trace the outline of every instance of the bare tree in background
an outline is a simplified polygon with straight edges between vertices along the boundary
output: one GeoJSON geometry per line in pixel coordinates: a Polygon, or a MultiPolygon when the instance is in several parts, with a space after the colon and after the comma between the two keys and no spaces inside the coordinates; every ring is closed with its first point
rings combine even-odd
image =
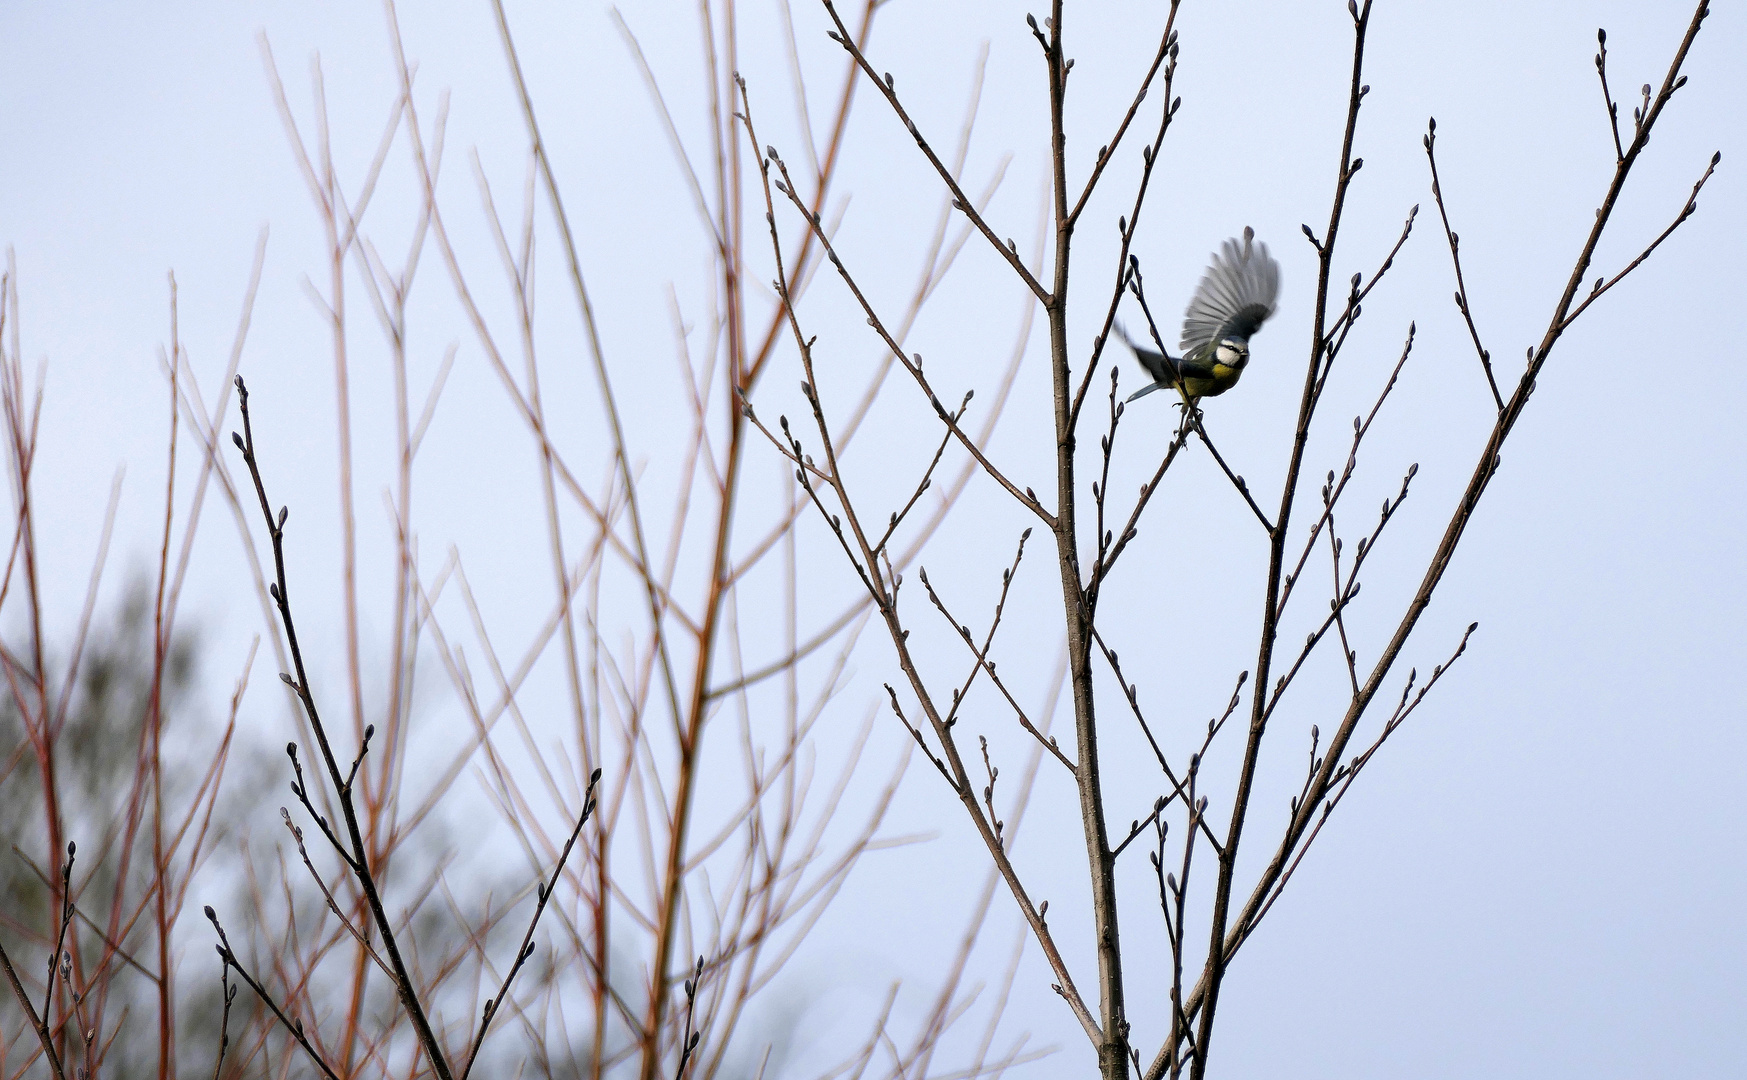
{"type": "MultiPolygon", "coordinates": [[[[786,339],[782,301],[742,289],[741,150],[729,100],[717,100],[705,174],[690,173],[714,275],[704,312],[674,312],[674,354],[689,401],[678,426],[653,436],[664,457],[684,463],[670,487],[645,481],[614,387],[626,359],[605,355],[567,210],[501,8],[501,51],[519,93],[532,154],[519,206],[506,214],[480,166],[460,210],[439,199],[448,100],[421,101],[392,6],[386,6],[399,92],[365,172],[348,178],[337,165],[322,69],[312,69],[313,113],[301,117],[264,42],[268,76],[328,254],[309,288],[331,334],[339,578],[303,583],[288,568],[302,547],[331,543],[270,494],[303,447],[270,437],[272,401],[245,394],[247,338],[267,248],[262,235],[232,353],[216,381],[173,339],[165,353],[171,444],[153,624],[167,643],[211,494],[237,527],[270,652],[289,692],[281,763],[293,797],[239,810],[249,837],[203,872],[239,891],[183,923],[229,745],[226,731],[204,763],[191,732],[180,739],[199,781],[176,806],[155,798],[165,709],[122,710],[116,722],[141,744],[123,856],[140,830],[171,837],[143,874],[116,870],[114,845],[79,836],[78,859],[58,857],[86,817],[65,808],[68,775],[93,776],[92,763],[68,752],[40,639],[10,654],[13,700],[27,737],[7,748],[10,769],[36,771],[41,837],[13,837],[50,879],[26,961],[17,965],[3,1074],[9,1080],[41,1064],[54,1076],[294,1075],[467,1077],[473,1070],[567,1076],[749,1076],[782,1067],[781,1006],[758,1006],[865,854],[907,839],[880,830],[909,753],[879,764],[860,759],[878,713],[862,708],[859,733],[821,754],[813,737],[836,703],[871,604],[854,598],[822,613],[799,583],[798,530],[809,496],[794,482],[780,500],[747,496],[745,472],[786,473],[749,452],[743,404],[786,339]],[[438,421],[448,377],[463,352],[494,373],[526,446],[550,601],[544,617],[507,633],[484,614],[460,550],[419,545],[420,452],[438,421]],[[526,864],[506,896],[488,891],[449,838],[471,774],[526,864]],[[581,358],[593,373],[604,448],[553,421],[541,381],[549,366],[581,358]],[[538,347],[536,237],[552,236],[579,333],[556,361],[538,347]],[[425,293],[460,314],[473,336],[431,356],[410,344],[425,293]],[[455,217],[483,218],[502,267],[469,266],[450,235],[455,217]],[[299,640],[295,613],[313,596],[338,599],[340,634],[299,640]],[[395,541],[387,551],[365,551],[361,525],[376,476],[395,541]],[[371,655],[360,627],[383,580],[391,613],[387,655],[371,655]],[[566,715],[528,715],[528,685],[554,670],[565,689],[566,715]],[[389,371],[392,401],[354,398],[362,358],[389,371]],[[433,681],[459,705],[463,734],[420,713],[433,681]],[[156,1020],[155,1037],[113,1041],[140,1014],[102,1008],[111,991],[156,1020]],[[391,460],[367,463],[354,448],[363,425],[390,432],[391,460]],[[385,188],[394,154],[411,161],[411,191],[385,188]],[[370,224],[379,225],[403,254],[391,260],[370,224]]],[[[908,1035],[896,1027],[894,986],[834,1075],[899,1074],[921,1067],[979,992],[964,975],[994,893],[993,881],[968,909],[964,943],[908,1035]]],[[[39,634],[30,471],[38,437],[18,341],[16,277],[8,277],[7,419],[27,625],[39,634]]],[[[888,557],[902,568],[941,524],[975,471],[968,460],[943,462],[888,557]]],[[[966,242],[941,226],[923,257],[905,321],[914,322],[966,242]]],[[[847,63],[813,197],[825,206],[852,103],[853,68],[847,63]]],[[[996,1009],[967,1075],[1035,1056],[1023,1041],[994,1049],[996,1009]]],[[[789,289],[802,296],[824,253],[800,228],[789,289]]],[[[704,51],[724,73],[736,48],[732,18],[708,26],[704,51]]],[[[155,688],[176,658],[162,647],[142,670],[155,688]]],[[[870,409],[885,384],[884,369],[866,378],[859,409],[870,409]]],[[[1007,370],[1011,387],[1030,324],[1021,320],[1007,370]]],[[[996,405],[972,441],[988,441],[1002,410],[996,405]]],[[[252,650],[232,710],[263,712],[243,699],[252,650]]],[[[666,107],[651,70],[652,103],[666,107]]]]}
{"type": "MultiPolygon", "coordinates": [[[[397,90],[385,126],[363,172],[342,175],[319,63],[303,113],[265,46],[268,77],[326,249],[311,290],[331,338],[339,575],[305,582],[287,569],[288,552],[335,543],[270,495],[303,450],[238,378],[267,247],[262,236],[233,348],[217,381],[181,345],[173,292],[166,370],[167,480],[150,606],[151,658],[133,665],[145,692],[112,709],[115,788],[101,805],[78,786],[100,771],[67,715],[78,694],[108,533],[64,664],[44,640],[32,481],[42,389],[24,377],[15,272],[0,292],[5,418],[15,529],[3,587],[9,735],[0,796],[31,802],[11,840],[42,892],[0,924],[9,993],[0,1076],[326,1076],[486,1075],[727,1077],[785,1072],[767,993],[868,853],[904,839],[883,831],[908,756],[872,767],[858,760],[888,709],[964,809],[990,857],[980,887],[960,901],[966,924],[919,1016],[898,1017],[894,986],[821,1079],[996,1076],[1040,1051],[1000,1028],[1025,948],[1037,946],[1106,1077],[1205,1076],[1223,978],[1354,781],[1468,642],[1446,642],[1430,675],[1389,679],[1496,469],[1500,454],[1562,332],[1691,214],[1704,173],[1669,228],[1615,275],[1585,282],[1621,189],[1669,101],[1706,10],[1700,2],[1659,88],[1647,87],[1625,130],[1597,54],[1617,161],[1592,229],[1521,371],[1494,361],[1471,311],[1428,126],[1424,147],[1462,311],[1496,415],[1472,475],[1386,643],[1363,659],[1346,622],[1365,565],[1414,478],[1354,535],[1336,526],[1363,441],[1412,352],[1413,330],[1314,503],[1301,480],[1328,376],[1415,221],[1347,280],[1336,247],[1355,174],[1370,1],[1352,5],[1351,75],[1328,223],[1304,230],[1319,265],[1303,391],[1274,494],[1227,469],[1196,401],[1185,399],[1163,458],[1132,503],[1108,490],[1125,412],[1107,346],[1126,297],[1150,312],[1133,244],[1174,116],[1178,2],[1168,5],[1131,106],[1086,138],[1069,130],[1064,4],[1031,26],[1047,82],[1050,185],[1037,249],[1024,253],[988,216],[1006,166],[968,176],[980,70],[953,149],[913,120],[870,43],[879,0],[845,14],[823,3],[844,56],[800,165],[758,138],[759,105],[779,79],[737,69],[741,34],[733,2],[702,11],[708,145],[684,146],[662,79],[621,20],[697,215],[711,277],[702,311],[671,306],[682,421],[627,416],[619,391],[647,357],[609,354],[585,273],[601,257],[582,249],[540,122],[507,15],[491,3],[529,150],[519,202],[493,189],[476,158],[467,201],[444,188],[448,99],[419,89],[393,4],[386,5],[397,90]],[[1174,462],[1205,449],[1218,462],[1268,554],[1255,656],[1221,713],[1187,746],[1147,713],[1135,647],[1100,632],[1100,602],[1142,558],[1142,527],[1174,462]],[[270,651],[288,689],[283,715],[244,695],[256,653],[239,647],[230,716],[280,714],[291,800],[247,801],[234,845],[213,826],[233,731],[188,730],[177,611],[209,494],[237,528],[270,651]],[[478,362],[494,377],[524,453],[536,558],[501,505],[505,546],[550,584],[543,616],[506,630],[470,585],[468,556],[420,534],[430,493],[420,454],[441,428],[453,365],[478,362]],[[892,307],[857,284],[866,253],[839,248],[843,153],[856,93],[898,116],[941,185],[911,289],[892,307]],[[934,384],[910,338],[965,246],[987,243],[1011,269],[1020,297],[1004,362],[976,400],[934,384]],[[1319,650],[1337,650],[1351,693],[1317,705],[1306,771],[1259,875],[1240,876],[1246,814],[1264,798],[1257,765],[1277,707],[1319,650]],[[992,482],[1027,515],[985,626],[956,606],[957,583],[921,570],[922,553],[950,549],[959,494],[992,482]],[[1018,859],[1019,829],[1042,769],[1069,779],[1085,844],[1089,903],[1050,910],[1018,859]],[[1116,865],[1129,848],[1148,848],[1170,949],[1169,995],[1127,998],[1116,865]],[[1142,730],[1160,769],[1152,813],[1113,833],[1101,777],[1099,702],[1142,730]],[[1054,555],[1064,650],[996,641],[1009,601],[1037,587],[1021,563],[1040,543],[1054,555]],[[1050,428],[1002,436],[1046,445],[1056,484],[1039,495],[1005,468],[993,438],[1007,404],[1046,401],[1050,428]],[[492,889],[445,831],[485,801],[520,860],[506,891],[492,889]],[[840,693],[866,627],[883,627],[900,674],[853,728],[840,693]],[[830,371],[813,320],[834,317],[818,281],[846,286],[879,359],[830,371]],[[1116,242],[1077,276],[1070,256],[1094,190],[1132,185],[1116,242]],[[993,993],[977,988],[970,964],[1003,889],[1023,916],[993,993]],[[1027,746],[1003,771],[1000,741],[968,745],[973,692],[1009,711],[1027,746]],[[585,420],[541,390],[560,365],[585,368],[594,389],[585,420]],[[807,419],[770,425],[755,407],[799,367],[807,419]],[[422,301],[457,315],[470,335],[433,351],[415,343],[422,301]],[[851,568],[842,592],[802,583],[816,535],[851,568]],[[294,614],[310,595],[334,599],[340,632],[298,642],[294,614]],[[1049,390],[1019,378],[1037,313],[1047,323],[1049,390]],[[1069,347],[1069,299],[1084,288],[1099,328],[1084,355],[1069,347]],[[542,244],[555,249],[561,305],[534,305],[542,244]],[[500,266],[473,266],[457,234],[482,219],[500,266]],[[200,917],[187,911],[196,872],[235,889],[200,917]],[[375,656],[361,628],[386,582],[388,647],[375,656]],[[388,371],[391,401],[353,397],[364,363],[388,371]],[[531,715],[528,703],[543,676],[562,688],[563,715],[531,715]],[[1219,740],[1241,744],[1233,776],[1212,778],[1202,766],[1219,740]],[[358,519],[380,503],[393,542],[370,549],[358,519]],[[1091,942],[1094,964],[1078,971],[1057,935],[1091,942]],[[1072,702],[1073,739],[1051,735],[1058,694],[1072,702]],[[359,431],[387,432],[388,460],[366,459],[359,431]],[[1327,587],[1328,611],[1306,615],[1293,594],[1327,587]],[[915,473],[892,500],[888,479],[913,456],[915,473]],[[828,720],[855,737],[816,740],[828,720]],[[648,454],[676,467],[650,480],[648,454]],[[751,493],[775,473],[781,496],[751,493]]],[[[784,5],[792,94],[808,117],[799,43],[784,5]]]]}

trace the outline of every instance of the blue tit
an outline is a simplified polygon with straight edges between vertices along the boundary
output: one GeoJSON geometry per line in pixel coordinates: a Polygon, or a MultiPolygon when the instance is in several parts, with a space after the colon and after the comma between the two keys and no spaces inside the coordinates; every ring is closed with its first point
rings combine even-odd
{"type": "Polygon", "coordinates": [[[1253,229],[1246,227],[1242,240],[1228,239],[1214,256],[1186,310],[1180,343],[1183,354],[1179,359],[1141,348],[1122,336],[1154,381],[1126,399],[1130,402],[1159,388],[1175,388],[1190,400],[1222,394],[1236,384],[1249,359],[1249,339],[1274,312],[1279,288],[1279,265],[1269,254],[1265,244],[1255,243],[1253,229]]]}

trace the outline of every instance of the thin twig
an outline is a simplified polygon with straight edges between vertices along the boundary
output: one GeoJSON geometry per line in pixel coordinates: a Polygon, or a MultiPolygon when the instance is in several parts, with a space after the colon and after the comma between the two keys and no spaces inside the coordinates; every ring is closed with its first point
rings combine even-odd
{"type": "Polygon", "coordinates": [[[0,945],[0,965],[3,969],[9,984],[32,1029],[37,1036],[54,1076],[60,1080],[67,1080],[54,1045],[54,1039],[43,1015],[39,1015],[31,1001],[2,945],[0,945]]]}
{"type": "Polygon", "coordinates": [[[439,1080],[453,1080],[448,1060],[419,1000],[368,861],[368,856],[350,788],[341,772],[311,692],[289,603],[283,532],[289,511],[284,509],[276,516],[272,513],[255,451],[246,385],[240,375],[235,378],[243,433],[233,433],[233,441],[242,453],[267,524],[274,559],[275,579],[268,591],[276,603],[296,676],[281,673],[300,701],[318,745],[346,826],[349,852],[347,862],[363,892],[391,967],[396,993],[439,1080]]]}
{"type": "Polygon", "coordinates": [[[1189,417],[1186,413],[1181,419],[1177,431],[1167,449],[1165,455],[1150,481],[1142,485],[1137,501],[1121,534],[1117,537],[1108,554],[1095,568],[1088,591],[1089,601],[1095,609],[1097,596],[1105,580],[1128,545],[1138,534],[1138,521],[1174,461],[1177,454],[1185,444],[1190,430],[1189,417]]]}
{"type": "MultiPolygon", "coordinates": [[[[933,474],[952,438],[952,434],[949,426],[916,488],[903,507],[891,515],[887,529],[874,546],[875,552],[883,552],[890,539],[922,496],[931,487],[933,474]]],[[[968,408],[968,404],[961,407],[953,416],[954,425],[960,421],[968,408]]]]}
{"type": "Polygon", "coordinates": [[[698,956],[691,978],[685,981],[684,990],[687,1001],[686,1019],[682,1033],[681,1054],[675,1074],[675,1080],[684,1080],[687,1066],[691,1061],[701,1038],[701,1033],[694,1029],[696,998],[704,968],[704,957],[698,956]]]}
{"type": "Polygon", "coordinates": [[[1595,57],[1595,63],[1609,117],[1611,134],[1616,151],[1616,162],[1624,158],[1624,150],[1620,137],[1618,121],[1618,106],[1612,97],[1607,81],[1606,64],[1606,29],[1597,29],[1598,51],[1595,57]]]}
{"type": "Polygon", "coordinates": [[[1030,272],[1010,243],[1004,244],[975,209],[950,170],[939,158],[903,107],[895,91],[895,84],[889,74],[883,79],[878,76],[837,12],[832,0],[821,0],[836,29],[826,34],[843,47],[877,90],[884,96],[906,129],[952,193],[954,205],[995,248],[1046,307],[1053,303],[1051,296],[1030,272]]]}
{"type": "Polygon", "coordinates": [[[219,1047],[214,1066],[213,1080],[219,1080],[222,1074],[223,1065],[230,1042],[228,1023],[232,1005],[239,989],[231,983],[228,976],[230,968],[229,963],[221,963],[221,990],[223,1003],[221,1019],[219,1047]]]}
{"type": "Polygon", "coordinates": [[[992,623],[980,648],[970,637],[968,628],[957,622],[938,595],[924,570],[919,570],[919,576],[931,601],[974,655],[975,663],[971,674],[963,686],[954,691],[953,702],[945,723],[951,725],[961,704],[967,697],[972,682],[978,672],[986,672],[992,683],[1011,707],[1022,726],[1043,748],[1047,750],[1073,775],[1078,771],[1073,762],[1065,756],[1053,738],[1047,737],[1036,727],[996,673],[995,664],[987,658],[995,632],[1000,623],[1011,584],[1023,555],[1024,544],[1032,531],[1028,528],[1023,532],[1013,565],[1003,571],[1003,584],[992,623]]]}
{"type": "Polygon", "coordinates": [[[1648,258],[1650,254],[1697,210],[1696,197],[1720,163],[1720,151],[1713,154],[1705,171],[1694,185],[1688,200],[1672,223],[1623,269],[1605,282],[1598,278],[1590,293],[1561,323],[1560,330],[1567,328],[1589,305],[1616,285],[1648,258]]]}
{"type": "Polygon", "coordinates": [[[1278,609],[1282,614],[1322,529],[1330,522],[1332,513],[1356,470],[1358,450],[1382,406],[1395,386],[1411,352],[1416,334],[1416,324],[1410,323],[1401,355],[1368,414],[1354,419],[1354,437],[1342,472],[1337,483],[1332,469],[1325,490],[1324,513],[1313,525],[1307,536],[1304,548],[1293,569],[1283,580],[1278,609]]]}
{"type": "Polygon", "coordinates": [[[1271,535],[1275,528],[1252,497],[1245,481],[1230,468],[1211,441],[1205,430],[1203,418],[1199,409],[1193,409],[1189,413],[1194,431],[1201,440],[1234,487],[1243,497],[1265,531],[1271,535]]]}
{"type": "Polygon", "coordinates": [[[391,981],[394,977],[393,972],[371,946],[368,939],[353,923],[341,909],[320,874],[312,864],[304,844],[302,830],[297,827],[286,810],[281,806],[282,820],[291,833],[303,862],[324,898],[330,911],[365,953],[391,981]]]}
{"type": "MultiPolygon", "coordinates": [[[[1323,801],[1321,813],[1316,823],[1306,835],[1292,861],[1282,874],[1268,898],[1250,919],[1239,940],[1245,940],[1282,894],[1288,882],[1335,808],[1350,788],[1357,775],[1387,740],[1423,701],[1431,689],[1464,653],[1469,639],[1478,627],[1478,623],[1471,623],[1464,632],[1458,645],[1448,660],[1435,667],[1431,679],[1410,699],[1418,671],[1411,671],[1398,706],[1375,741],[1351,762],[1338,768],[1332,776],[1340,785],[1323,801]]],[[[1306,793],[1325,759],[1315,758],[1313,749],[1313,768],[1306,782],[1306,793]]],[[[1303,808],[1305,800],[1303,794],[1294,802],[1295,815],[1303,808]]]]}
{"type": "Polygon", "coordinates": [[[1181,0],[1171,0],[1157,52],[1139,86],[1134,98],[1110,141],[1100,148],[1092,172],[1067,219],[1070,227],[1077,222],[1099,181],[1105,167],[1114,155],[1145,98],[1160,67],[1168,57],[1172,62],[1165,81],[1166,118],[1172,112],[1170,91],[1171,75],[1177,53],[1177,34],[1174,28],[1174,22],[1181,0]]]}
{"type": "Polygon", "coordinates": [[[477,1059],[490,1023],[501,1009],[516,976],[534,951],[533,937],[541,916],[545,911],[577,839],[596,808],[595,792],[603,772],[597,767],[590,776],[584,796],[584,804],[575,826],[563,847],[548,880],[538,886],[535,909],[511,967],[501,983],[498,994],[484,1005],[481,1020],[460,1080],[467,1080],[477,1059]]]}
{"type": "Polygon", "coordinates": [[[220,942],[216,947],[222,963],[229,969],[234,969],[285,1029],[302,1048],[328,1080],[339,1080],[338,1076],[306,1036],[301,1021],[291,1018],[240,962],[228,943],[228,939],[212,907],[208,904],[203,911],[219,936],[220,942]]]}
{"type": "Polygon", "coordinates": [[[66,845],[67,857],[61,868],[58,894],[61,902],[57,907],[57,927],[54,946],[49,955],[44,997],[41,1014],[47,1020],[56,982],[56,971],[60,965],[67,933],[71,922],[74,907],[71,883],[71,878],[76,852],[76,842],[69,840],[66,845]]]}
{"type": "MultiPolygon", "coordinates": [[[[815,236],[827,257],[864,311],[870,325],[926,395],[937,416],[991,477],[1019,502],[1038,516],[1053,529],[1056,519],[1046,511],[1030,489],[1022,489],[993,464],[982,449],[959,425],[945,409],[923,372],[920,356],[908,357],[880,318],[842,261],[817,218],[810,218],[815,236]]],[[[784,177],[773,185],[804,215],[808,212],[789,179],[786,166],[772,148],[767,148],[765,160],[775,164],[784,177]]],[[[967,401],[974,391],[966,394],[967,401]]]]}
{"type": "MultiPolygon", "coordinates": [[[[1329,360],[1339,351],[1338,347],[1362,312],[1362,302],[1381,282],[1393,266],[1394,260],[1410,237],[1420,206],[1417,202],[1411,206],[1405,218],[1402,231],[1376,270],[1368,280],[1357,272],[1351,280],[1349,297],[1342,312],[1331,325],[1325,336],[1323,344],[1329,360]]],[[[1311,237],[1311,241],[1320,252],[1324,248],[1311,237]]],[[[1304,230],[1309,237],[1309,228],[1305,225],[1304,230]]]]}
{"type": "Polygon", "coordinates": [[[1483,346],[1472,316],[1471,306],[1460,262],[1458,235],[1451,226],[1439,179],[1435,157],[1436,122],[1434,118],[1429,120],[1427,133],[1422,140],[1432,175],[1432,191],[1444,229],[1453,264],[1456,280],[1455,302],[1464,319],[1482,366],[1491,393],[1499,410],[1503,411],[1504,403],[1492,371],[1489,352],[1483,346]]]}
{"type": "MultiPolygon", "coordinates": [[[[1166,803],[1181,798],[1187,800],[1188,772],[1180,779],[1170,765],[1139,707],[1138,686],[1125,680],[1116,652],[1109,648],[1098,631],[1094,628],[1094,639],[1123,690],[1124,695],[1168,782],[1173,785],[1173,789],[1164,799],[1166,803]]],[[[1242,688],[1247,681],[1248,673],[1243,671],[1239,676],[1232,696],[1223,714],[1209,723],[1206,737],[1199,752],[1191,755],[1191,769],[1205,754],[1212,741],[1239,703],[1242,688]]],[[[1217,852],[1222,846],[1203,820],[1198,823],[1206,838],[1217,852]]],[[[1136,822],[1129,837],[1112,852],[1114,858],[1143,826],[1136,822]]]]}

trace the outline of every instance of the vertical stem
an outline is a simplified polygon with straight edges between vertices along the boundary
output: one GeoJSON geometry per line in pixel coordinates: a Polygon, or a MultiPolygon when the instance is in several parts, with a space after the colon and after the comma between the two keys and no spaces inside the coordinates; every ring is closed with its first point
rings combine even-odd
{"type": "MultiPolygon", "coordinates": [[[[4,321],[9,322],[10,344],[0,376],[4,381],[7,432],[18,519],[16,543],[22,554],[32,649],[29,672],[6,671],[21,716],[32,735],[34,752],[37,758],[50,860],[64,858],[66,835],[59,795],[55,750],[59,732],[51,713],[44,655],[42,614],[31,479],[36,449],[36,429],[42,393],[38,386],[36,410],[26,408],[21,352],[16,271],[9,258],[4,290],[0,290],[0,305],[4,305],[4,321]],[[26,692],[34,698],[34,710],[23,702],[26,692]],[[18,674],[26,675],[25,686],[19,686],[18,674]]],[[[68,1048],[67,1023],[68,1006],[52,968],[59,957],[52,957],[41,1018],[57,1034],[63,1057],[68,1048]]],[[[49,875],[50,910],[61,912],[67,893],[57,873],[49,875]]],[[[77,934],[67,948],[78,960],[77,934]]]]}
{"type": "MultiPolygon", "coordinates": [[[[332,158],[324,87],[319,66],[316,75],[322,215],[329,243],[330,293],[328,299],[334,368],[342,561],[342,602],[351,711],[355,730],[362,736],[363,718],[360,647],[358,635],[356,521],[352,476],[352,440],[345,298],[345,258],[356,229],[350,221],[343,239],[340,215],[351,216],[340,187],[332,158]]],[[[340,1050],[339,1075],[351,1076],[366,1008],[364,990],[368,975],[368,956],[361,946],[352,951],[351,988],[340,1050]]],[[[372,828],[368,850],[359,839],[358,854],[374,867],[378,857],[372,828]]],[[[373,820],[369,783],[363,785],[367,820],[373,820]]],[[[359,900],[353,912],[361,916],[365,905],[359,900]]]]}
{"type": "MultiPolygon", "coordinates": [[[[722,402],[729,431],[725,466],[714,532],[711,571],[703,619],[700,628],[688,710],[679,737],[679,772],[657,928],[656,954],[651,971],[651,995],[644,1036],[640,1080],[655,1080],[661,1071],[660,1040],[667,1013],[672,955],[684,882],[688,832],[697,783],[699,748],[710,704],[709,680],[728,583],[731,526],[743,456],[745,419],[741,398],[746,368],[739,257],[742,245],[740,143],[733,133],[732,109],[722,106],[723,74],[715,65],[716,49],[707,49],[711,70],[712,125],[716,136],[718,224],[724,243],[719,255],[729,356],[726,368],[727,387],[722,402]]],[[[735,71],[737,34],[734,3],[724,6],[723,47],[727,54],[728,78],[735,71]]],[[[708,3],[703,4],[706,40],[714,33],[708,3]]]]}
{"type": "Polygon", "coordinates": [[[1225,939],[1237,857],[1267,719],[1268,687],[1279,612],[1279,594],[1291,513],[1316,400],[1316,389],[1324,360],[1327,305],[1333,253],[1349,184],[1356,170],[1352,166],[1352,149],[1363,88],[1361,82],[1365,35],[1371,2],[1367,0],[1355,11],[1355,37],[1347,119],[1330,221],[1319,250],[1319,270],[1311,350],[1280,507],[1270,534],[1269,565],[1255,679],[1252,692],[1252,714],[1226,842],[1221,852],[1204,979],[1206,991],[1197,1033],[1191,1080],[1204,1080],[1210,1037],[1226,962],[1225,939]]]}
{"type": "Polygon", "coordinates": [[[1113,859],[1103,812],[1090,648],[1092,642],[1090,616],[1078,564],[1075,461],[1076,442],[1072,414],[1072,390],[1067,337],[1067,302],[1073,222],[1069,212],[1065,152],[1064,113],[1066,66],[1062,45],[1063,0],[1053,0],[1047,52],[1050,104],[1052,182],[1056,229],[1055,261],[1051,295],[1047,305],[1056,439],[1057,511],[1054,529],[1062,588],[1076,731],[1077,777],[1082,822],[1090,873],[1094,930],[1099,969],[1099,1004],[1103,1038],[1099,1050],[1099,1071],[1104,1080],[1123,1080],[1129,1073],[1113,859]]]}
{"type": "Polygon", "coordinates": [[[154,659],[148,711],[153,812],[152,838],[155,918],[158,950],[159,1045],[158,1080],[174,1080],[174,1025],[173,966],[171,962],[168,869],[164,853],[162,771],[163,684],[169,647],[165,617],[165,597],[168,580],[168,556],[172,539],[178,410],[180,347],[176,281],[171,274],[170,427],[164,513],[164,527],[154,611],[154,659]]]}

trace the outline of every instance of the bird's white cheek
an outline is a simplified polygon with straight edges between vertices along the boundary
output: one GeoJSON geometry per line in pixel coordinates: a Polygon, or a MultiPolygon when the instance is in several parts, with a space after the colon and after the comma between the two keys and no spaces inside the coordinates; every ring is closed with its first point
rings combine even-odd
{"type": "Polygon", "coordinates": [[[1228,366],[1240,366],[1247,358],[1247,346],[1231,341],[1221,341],[1217,347],[1215,356],[1217,363],[1228,366]]]}

